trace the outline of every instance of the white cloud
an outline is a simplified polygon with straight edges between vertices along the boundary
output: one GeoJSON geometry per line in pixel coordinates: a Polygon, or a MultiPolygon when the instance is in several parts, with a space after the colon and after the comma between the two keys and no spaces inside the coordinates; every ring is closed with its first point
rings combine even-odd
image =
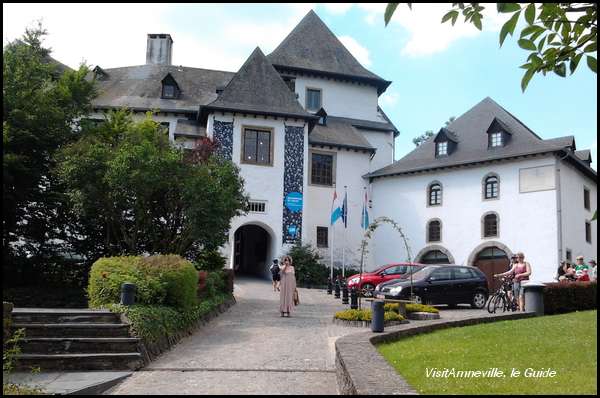
{"type": "Polygon", "coordinates": [[[398,93],[397,93],[393,91],[386,91],[379,99],[380,104],[385,107],[393,107],[397,104],[399,97],[398,93]]]}
{"type": "Polygon", "coordinates": [[[371,66],[372,62],[371,63],[369,52],[366,48],[361,45],[353,38],[349,36],[340,36],[339,39],[342,43],[350,52],[363,66],[367,67],[371,66]]]}
{"type": "Polygon", "coordinates": [[[333,14],[345,14],[347,11],[353,7],[353,3],[323,3],[320,5],[324,6],[327,11],[333,14]]]}

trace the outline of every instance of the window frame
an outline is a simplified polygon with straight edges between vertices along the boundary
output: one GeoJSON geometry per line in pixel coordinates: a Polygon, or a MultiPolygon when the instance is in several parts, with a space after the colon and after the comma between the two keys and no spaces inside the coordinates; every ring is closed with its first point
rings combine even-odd
{"type": "Polygon", "coordinates": [[[583,187],[584,193],[584,208],[589,211],[591,211],[591,193],[590,189],[585,186],[583,187]]]}
{"type": "Polygon", "coordinates": [[[444,157],[449,155],[449,141],[447,140],[443,141],[441,141],[436,143],[436,157],[444,157]],[[445,152],[444,153],[440,153],[440,148],[445,148],[445,152]]]}
{"type": "MultiPolygon", "coordinates": [[[[274,144],[275,132],[273,127],[259,126],[248,125],[244,125],[241,129],[240,156],[240,164],[243,164],[267,167],[272,167],[274,164],[274,144]],[[257,161],[248,161],[245,157],[245,142],[246,134],[247,130],[251,130],[263,132],[268,132],[270,135],[269,162],[270,163],[260,163],[257,161]]],[[[256,157],[258,161],[258,135],[257,137],[257,144],[256,157]]]]}
{"type": "Polygon", "coordinates": [[[426,241],[428,243],[441,243],[442,241],[442,224],[441,220],[436,218],[437,219],[432,219],[427,222],[426,241]],[[431,232],[432,224],[434,223],[438,223],[438,233],[439,239],[437,240],[432,240],[431,236],[431,232]]]}
{"type": "Polygon", "coordinates": [[[323,107],[323,90],[320,88],[307,86],[305,89],[305,109],[308,111],[312,111],[316,112],[323,107]],[[320,101],[319,105],[315,108],[309,108],[308,104],[309,96],[309,94],[308,96],[309,91],[318,91],[320,95],[319,96],[320,101]]]}
{"type": "Polygon", "coordinates": [[[336,178],[337,152],[331,152],[313,149],[309,149],[308,182],[309,185],[321,187],[336,187],[336,178]],[[313,154],[323,155],[327,155],[332,157],[332,166],[331,179],[332,177],[331,185],[321,184],[317,183],[313,183],[312,171],[313,167],[313,154]]]}
{"type": "Polygon", "coordinates": [[[499,148],[504,146],[504,133],[501,129],[500,131],[493,132],[489,134],[489,148],[493,149],[494,148],[499,148]],[[495,137],[498,137],[498,140],[495,140],[495,137]],[[494,145],[495,142],[500,144],[494,145]]]}
{"type": "Polygon", "coordinates": [[[317,247],[320,248],[329,248],[329,236],[328,231],[329,233],[329,228],[327,227],[317,226],[316,229],[316,239],[317,247]],[[325,233],[325,239],[326,241],[323,245],[323,242],[319,240],[320,235],[319,232],[323,233],[323,230],[325,233]]]}
{"type": "Polygon", "coordinates": [[[482,229],[481,234],[483,239],[498,238],[500,237],[500,219],[498,213],[494,212],[488,212],[483,215],[481,220],[482,224],[482,229]],[[496,233],[495,235],[486,235],[487,228],[486,227],[486,218],[490,216],[494,216],[496,225],[495,227],[496,233]]]}
{"type": "Polygon", "coordinates": [[[443,186],[441,182],[437,181],[433,181],[427,186],[426,193],[426,199],[427,207],[433,207],[442,206],[443,204],[443,186]],[[431,198],[432,188],[436,185],[440,186],[439,187],[439,203],[431,203],[431,198]]]}
{"type": "Polygon", "coordinates": [[[499,200],[500,198],[500,177],[495,173],[488,173],[483,177],[482,184],[482,198],[484,201],[495,200],[499,200]],[[496,196],[488,197],[487,195],[488,181],[491,177],[496,179],[496,188],[497,194],[496,196]]]}
{"type": "Polygon", "coordinates": [[[585,235],[586,243],[591,244],[592,244],[593,238],[593,234],[591,226],[591,222],[588,220],[586,220],[585,223],[585,235]]]}

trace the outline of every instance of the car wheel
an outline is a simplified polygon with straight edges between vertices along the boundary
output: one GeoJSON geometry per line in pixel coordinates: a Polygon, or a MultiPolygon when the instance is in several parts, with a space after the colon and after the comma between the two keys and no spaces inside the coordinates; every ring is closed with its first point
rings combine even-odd
{"type": "Polygon", "coordinates": [[[487,295],[483,292],[479,291],[479,292],[474,293],[471,305],[473,308],[480,309],[484,308],[487,300],[487,295]]]}
{"type": "Polygon", "coordinates": [[[365,297],[373,297],[373,293],[375,288],[375,286],[371,284],[366,283],[368,284],[364,284],[361,290],[362,295],[365,297]]]}
{"type": "Polygon", "coordinates": [[[417,304],[423,304],[423,300],[421,296],[415,295],[412,297],[412,301],[413,301],[417,304]]]}

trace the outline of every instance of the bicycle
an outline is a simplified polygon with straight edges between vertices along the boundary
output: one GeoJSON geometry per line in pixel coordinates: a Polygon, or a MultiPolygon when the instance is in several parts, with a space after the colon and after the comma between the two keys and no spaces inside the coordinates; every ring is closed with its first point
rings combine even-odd
{"type": "Polygon", "coordinates": [[[504,312],[509,311],[516,311],[518,307],[516,299],[508,293],[512,290],[512,278],[501,278],[502,284],[500,288],[490,296],[487,305],[487,309],[489,313],[493,314],[500,309],[504,312]]]}

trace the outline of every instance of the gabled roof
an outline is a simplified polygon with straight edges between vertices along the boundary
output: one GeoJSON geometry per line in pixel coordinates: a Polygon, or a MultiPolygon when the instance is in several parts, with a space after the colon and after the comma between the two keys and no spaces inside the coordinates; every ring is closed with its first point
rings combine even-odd
{"type": "Polygon", "coordinates": [[[318,117],[306,112],[298,102],[294,94],[285,83],[279,74],[268,61],[258,46],[249,57],[215,101],[201,107],[200,112],[200,120],[204,119],[210,111],[224,111],[245,112],[253,114],[270,115],[299,118],[313,121],[318,119],[318,117]]]}
{"type": "Polygon", "coordinates": [[[578,150],[574,152],[575,156],[580,159],[587,162],[592,162],[591,151],[588,149],[584,150],[578,150]]]}
{"type": "MultiPolygon", "coordinates": [[[[459,141],[453,153],[449,156],[441,158],[435,158],[435,143],[433,139],[428,140],[401,159],[388,166],[369,174],[368,177],[378,177],[441,169],[448,167],[478,163],[493,160],[506,159],[521,156],[561,151],[567,153],[572,152],[575,148],[574,138],[570,136],[544,140],[532,131],[519,120],[490,98],[489,96],[448,125],[447,129],[453,132],[459,141]],[[487,130],[494,119],[501,121],[512,134],[510,142],[504,147],[488,149],[488,139],[487,130]]],[[[596,173],[588,167],[587,173],[596,173]]]]}
{"type": "Polygon", "coordinates": [[[442,140],[449,140],[454,142],[457,143],[459,142],[458,139],[455,134],[443,126],[438,133],[435,136],[433,140],[436,143],[441,141],[442,140]]]}
{"type": "MultiPolygon", "coordinates": [[[[233,72],[220,71],[169,65],[142,65],[135,66],[105,69],[106,77],[97,81],[99,95],[92,102],[93,108],[117,108],[126,107],[133,110],[146,110],[159,109],[163,111],[187,112],[194,113],[198,111],[198,106],[207,104],[217,99],[216,88],[227,84],[233,76],[233,72]],[[161,81],[169,73],[176,81],[182,92],[177,99],[161,99],[162,89],[161,81]]],[[[92,72],[88,78],[92,78],[92,72]]]]}
{"type": "Polygon", "coordinates": [[[375,85],[381,95],[392,82],[385,80],[363,67],[345,47],[312,9],[271,54],[267,58],[276,68],[285,70],[317,72],[324,75],[361,81],[375,85]]]}

